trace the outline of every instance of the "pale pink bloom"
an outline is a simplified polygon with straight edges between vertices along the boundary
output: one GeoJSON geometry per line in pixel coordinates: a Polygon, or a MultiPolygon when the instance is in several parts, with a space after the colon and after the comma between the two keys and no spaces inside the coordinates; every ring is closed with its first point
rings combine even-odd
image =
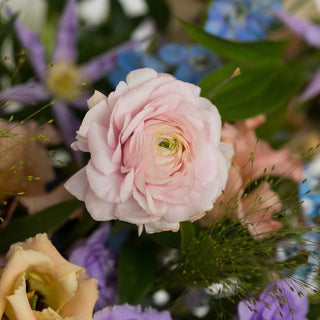
{"type": "Polygon", "coordinates": [[[274,150],[265,140],[258,140],[254,130],[259,125],[265,121],[265,117],[262,115],[232,124],[225,123],[222,129],[222,140],[233,145],[235,154],[232,160],[233,163],[229,170],[229,175],[225,190],[216,202],[215,207],[203,218],[202,223],[206,225],[227,214],[231,216],[236,216],[244,223],[248,225],[248,230],[254,235],[264,236],[281,226],[281,222],[272,220],[272,216],[276,213],[281,211],[282,205],[278,196],[273,192],[269,183],[265,181],[260,184],[257,188],[247,195],[244,194],[245,188],[253,181],[265,175],[283,176],[298,182],[302,176],[302,169],[301,160],[296,158],[291,155],[288,148],[283,148],[279,150],[274,150]]]}
{"type": "Polygon", "coordinates": [[[48,239],[46,234],[39,234],[34,237],[28,239],[24,242],[17,243],[11,246],[9,251],[6,256],[7,261],[5,267],[1,270],[0,285],[0,318],[5,314],[9,320],[13,319],[18,320],[41,320],[45,319],[60,320],[74,319],[83,320],[87,320],[92,319],[93,308],[98,296],[97,287],[97,281],[87,276],[84,269],[69,262],[62,257],[48,239]],[[33,307],[31,307],[36,296],[38,298],[33,307]]]}
{"type": "Polygon", "coordinates": [[[146,68],[130,72],[125,82],[120,82],[115,90],[107,97],[97,91],[88,102],[89,109],[77,134],[77,141],[72,144],[73,149],[91,153],[91,159],[87,165],[66,182],[66,189],[78,198],[84,201],[89,212],[95,220],[106,220],[117,219],[137,224],[141,233],[144,225],[148,233],[169,230],[179,230],[179,222],[197,220],[212,208],[213,204],[225,187],[231,158],[233,153],[231,145],[220,142],[221,126],[221,119],[216,107],[208,100],[199,96],[200,88],[192,84],[180,81],[168,74],[160,74],[151,69],[146,68]]]}

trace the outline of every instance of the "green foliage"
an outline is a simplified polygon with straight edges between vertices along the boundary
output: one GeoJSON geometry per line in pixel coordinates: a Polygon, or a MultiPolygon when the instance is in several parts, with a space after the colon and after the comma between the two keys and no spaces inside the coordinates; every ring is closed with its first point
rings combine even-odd
{"type": "Polygon", "coordinates": [[[157,25],[157,29],[161,31],[162,32],[164,32],[169,21],[170,16],[170,12],[167,4],[166,1],[162,0],[156,0],[158,1],[150,0],[146,0],[147,4],[149,8],[149,14],[154,18],[157,25]]]}
{"type": "Polygon", "coordinates": [[[155,257],[154,247],[149,243],[136,244],[130,243],[126,243],[121,246],[118,264],[118,287],[120,303],[136,304],[143,298],[150,288],[156,276],[157,270],[157,263],[155,257]]]}
{"type": "Polygon", "coordinates": [[[180,225],[181,242],[180,247],[181,251],[189,250],[187,249],[192,246],[195,239],[194,225],[190,222],[188,221],[184,221],[186,222],[181,222],[180,225]]]}
{"type": "MultiPolygon", "coordinates": [[[[228,279],[232,278],[239,280],[239,286],[235,294],[241,298],[248,293],[254,294],[264,287],[270,280],[270,275],[281,274],[285,271],[290,274],[299,263],[306,258],[308,253],[303,252],[290,260],[279,263],[275,261],[274,257],[277,244],[279,240],[284,238],[292,231],[296,234],[301,230],[291,230],[281,229],[278,234],[263,238],[261,241],[252,237],[247,230],[247,227],[234,220],[225,219],[215,222],[209,229],[199,229],[195,235],[194,239],[185,250],[181,250],[177,258],[168,265],[167,269],[159,278],[157,283],[163,287],[170,288],[192,287],[195,286],[204,288],[208,287],[214,283],[221,283],[222,280],[227,286],[228,279]]],[[[221,295],[226,294],[222,288],[221,295]]]]}
{"type": "Polygon", "coordinates": [[[270,41],[239,42],[224,39],[210,34],[204,31],[200,28],[194,25],[181,21],[193,39],[200,44],[206,47],[220,56],[229,60],[236,62],[249,62],[275,60],[280,58],[288,42],[270,41]]]}
{"type": "Polygon", "coordinates": [[[223,121],[231,121],[249,118],[258,114],[270,112],[285,106],[302,84],[302,79],[295,76],[295,70],[288,65],[284,65],[277,61],[271,61],[257,63],[251,66],[246,66],[240,67],[241,74],[231,79],[224,84],[223,81],[231,77],[236,68],[236,64],[226,65],[215,71],[202,80],[199,85],[202,89],[203,95],[208,97],[217,106],[222,117],[223,121]]]}
{"type": "Polygon", "coordinates": [[[0,44],[3,43],[4,40],[13,29],[13,26],[15,21],[17,17],[17,14],[16,14],[7,22],[1,25],[0,30],[0,44]]]}
{"type": "Polygon", "coordinates": [[[60,227],[67,221],[69,217],[81,204],[81,202],[77,200],[71,200],[66,202],[60,203],[33,215],[26,216],[12,221],[11,220],[10,224],[1,230],[0,231],[0,254],[5,254],[8,250],[11,244],[19,241],[23,241],[28,238],[34,236],[38,233],[51,233],[55,231],[60,227]]]}

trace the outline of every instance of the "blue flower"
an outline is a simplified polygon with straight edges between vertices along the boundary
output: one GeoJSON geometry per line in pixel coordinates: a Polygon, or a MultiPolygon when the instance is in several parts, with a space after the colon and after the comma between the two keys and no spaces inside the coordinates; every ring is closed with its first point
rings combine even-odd
{"type": "Polygon", "coordinates": [[[161,61],[157,58],[149,54],[145,53],[140,50],[136,49],[129,49],[120,53],[117,58],[116,62],[116,66],[110,72],[107,77],[110,83],[115,87],[121,81],[125,81],[127,74],[132,71],[136,69],[143,68],[151,68],[159,72],[166,72],[166,65],[161,61]]]}
{"type": "MultiPolygon", "coordinates": [[[[44,48],[40,42],[37,34],[27,29],[18,18],[15,24],[15,32],[25,50],[30,63],[38,79],[35,81],[29,81],[24,85],[18,85],[7,89],[0,94],[0,101],[5,101],[10,100],[27,104],[39,103],[53,98],[56,102],[52,104],[52,110],[57,124],[67,145],[69,145],[74,141],[76,131],[79,127],[80,121],[75,115],[69,105],[79,109],[87,109],[86,102],[90,95],[83,88],[83,83],[89,84],[93,83],[103,77],[115,65],[118,54],[123,50],[134,46],[136,42],[130,42],[93,58],[83,65],[76,66],[77,52],[76,46],[77,38],[77,23],[76,0],[68,0],[61,18],[52,57],[52,64],[49,68],[45,60],[44,48]]],[[[14,14],[7,7],[9,15],[14,14]]],[[[81,155],[77,153],[78,158],[81,155]]]]}
{"type": "Polygon", "coordinates": [[[305,166],[304,179],[299,185],[299,200],[303,201],[302,206],[302,213],[306,222],[310,224],[318,224],[320,219],[320,154],[309,163],[309,164],[305,166]]]}
{"type": "Polygon", "coordinates": [[[224,38],[233,40],[252,41],[264,39],[266,36],[266,32],[274,21],[275,19],[273,11],[281,8],[281,1],[277,0],[217,0],[212,2],[209,7],[207,20],[205,23],[204,28],[207,32],[224,38]]]}
{"type": "Polygon", "coordinates": [[[158,54],[161,59],[169,66],[175,68],[173,73],[176,78],[180,80],[193,83],[197,83],[208,74],[215,69],[220,66],[220,62],[217,56],[213,53],[207,49],[202,46],[197,44],[193,45],[178,44],[170,43],[172,44],[167,44],[160,48],[158,54]]]}

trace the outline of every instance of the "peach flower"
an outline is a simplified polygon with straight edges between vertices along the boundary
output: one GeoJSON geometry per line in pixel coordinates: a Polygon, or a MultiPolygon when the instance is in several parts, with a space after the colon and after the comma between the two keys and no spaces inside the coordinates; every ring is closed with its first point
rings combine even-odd
{"type": "Polygon", "coordinates": [[[6,256],[6,266],[1,270],[0,279],[0,318],[5,314],[9,320],[86,320],[92,319],[93,308],[98,296],[97,285],[97,281],[87,276],[84,269],[69,262],[62,257],[49,240],[46,234],[39,234],[34,237],[28,239],[24,242],[13,244],[6,256]]]}
{"type": "Polygon", "coordinates": [[[54,144],[59,142],[60,138],[52,125],[47,125],[40,129],[38,125],[35,121],[29,121],[23,124],[2,120],[0,123],[0,199],[4,199],[9,195],[13,196],[17,194],[35,195],[40,194],[45,192],[45,185],[54,178],[54,172],[51,165],[47,148],[48,143],[54,144]]]}
{"type": "Polygon", "coordinates": [[[260,115],[234,124],[225,123],[222,129],[222,140],[232,144],[235,152],[229,172],[226,187],[223,193],[216,202],[216,206],[202,219],[202,224],[206,225],[226,214],[233,216],[237,216],[243,223],[247,224],[250,232],[254,235],[264,236],[281,226],[282,222],[272,220],[273,214],[281,211],[282,205],[278,196],[271,188],[270,184],[266,181],[261,182],[249,195],[244,194],[245,188],[253,181],[265,175],[284,176],[298,182],[302,176],[302,169],[301,160],[293,157],[288,148],[283,148],[279,150],[273,150],[267,142],[263,140],[258,140],[254,131],[256,127],[265,121],[264,115],[260,115]]]}

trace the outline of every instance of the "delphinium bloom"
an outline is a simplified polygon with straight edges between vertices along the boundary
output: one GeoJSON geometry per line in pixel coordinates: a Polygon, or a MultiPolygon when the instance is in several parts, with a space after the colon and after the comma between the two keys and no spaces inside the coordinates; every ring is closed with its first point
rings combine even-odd
{"type": "MultiPolygon", "coordinates": [[[[283,11],[277,11],[277,17],[288,27],[296,34],[305,40],[307,44],[311,46],[320,49],[320,25],[312,23],[302,18],[293,16],[283,11]]],[[[303,91],[300,96],[300,100],[303,101],[313,98],[320,94],[320,67],[315,72],[310,82],[303,91]]]]}
{"type": "Polygon", "coordinates": [[[209,50],[200,45],[196,44],[191,44],[187,45],[183,44],[177,44],[171,43],[163,46],[158,50],[158,55],[170,68],[174,68],[173,75],[178,79],[184,81],[193,83],[197,83],[208,74],[220,66],[220,62],[217,56],[209,50]]]}
{"type": "Polygon", "coordinates": [[[301,210],[304,219],[307,225],[310,226],[311,230],[301,235],[303,242],[303,248],[310,252],[307,262],[299,267],[296,272],[296,277],[304,280],[318,288],[320,284],[315,282],[315,279],[319,273],[320,264],[319,263],[319,256],[320,252],[319,247],[320,239],[320,235],[318,231],[320,220],[320,154],[318,154],[307,164],[305,165],[304,172],[304,178],[299,185],[299,200],[301,200],[301,210]]]}
{"type": "Polygon", "coordinates": [[[37,80],[30,80],[26,84],[14,86],[6,89],[0,94],[0,100],[4,102],[8,100],[20,102],[24,104],[32,104],[50,100],[51,99],[55,101],[52,105],[54,117],[66,143],[69,145],[74,140],[74,134],[80,123],[79,119],[75,115],[69,105],[73,107],[82,109],[86,107],[86,102],[88,95],[83,91],[83,83],[89,84],[93,83],[104,76],[114,66],[117,55],[122,50],[132,46],[132,44],[126,44],[93,58],[83,65],[76,66],[77,54],[76,44],[77,38],[77,25],[76,4],[76,0],[68,0],[65,7],[60,23],[56,38],[55,46],[49,68],[45,60],[44,53],[44,48],[40,42],[37,34],[27,29],[18,18],[15,23],[15,31],[23,47],[26,51],[27,56],[32,67],[37,76],[37,80]]]}
{"type": "Polygon", "coordinates": [[[299,320],[307,320],[307,315],[309,307],[308,299],[304,290],[300,283],[289,278],[285,278],[276,281],[267,286],[259,296],[258,298],[252,297],[250,299],[240,302],[238,306],[238,314],[240,320],[265,320],[269,319],[278,320],[290,319],[299,320]]]}
{"type": "Polygon", "coordinates": [[[266,120],[263,114],[249,119],[237,122],[233,124],[225,123],[222,129],[222,140],[233,145],[235,154],[232,160],[233,164],[229,170],[227,184],[223,194],[220,196],[212,210],[203,218],[202,223],[207,225],[226,214],[238,217],[242,223],[246,223],[251,234],[261,236],[270,234],[270,232],[278,228],[282,225],[281,221],[273,220],[273,215],[282,210],[282,205],[279,197],[272,189],[269,181],[263,181],[254,189],[245,196],[244,196],[246,188],[255,180],[260,179],[265,175],[284,176],[298,182],[302,179],[302,169],[301,160],[292,156],[290,152],[287,148],[282,148],[278,150],[273,150],[266,140],[258,140],[255,132],[255,128],[266,120]]]}
{"type": "Polygon", "coordinates": [[[106,223],[100,227],[82,244],[73,249],[69,257],[69,261],[84,268],[89,276],[98,280],[98,285],[99,297],[95,306],[95,310],[99,310],[106,306],[113,305],[117,302],[116,271],[116,256],[114,252],[105,245],[109,236],[110,228],[110,224],[106,223]]]}
{"type": "Polygon", "coordinates": [[[141,306],[133,306],[126,304],[122,305],[116,305],[112,307],[107,307],[95,313],[92,320],[127,320],[131,319],[138,320],[172,320],[171,316],[170,316],[169,312],[165,311],[160,312],[156,310],[151,308],[147,308],[144,310],[142,310],[141,306]]]}
{"type": "Polygon", "coordinates": [[[313,158],[311,162],[305,165],[304,170],[304,179],[300,182],[299,187],[299,199],[303,202],[301,203],[303,216],[306,222],[310,225],[319,225],[320,219],[320,154],[319,154],[313,158]]]}
{"type": "Polygon", "coordinates": [[[207,32],[221,37],[233,40],[254,41],[264,39],[269,28],[274,21],[274,10],[281,8],[281,1],[277,0],[216,0],[211,3],[208,10],[208,17],[205,23],[204,28],[207,32]]]}
{"type": "Polygon", "coordinates": [[[146,68],[152,68],[158,72],[165,72],[167,67],[160,59],[155,56],[138,49],[129,49],[119,53],[119,54],[116,60],[116,64],[107,77],[109,81],[115,88],[120,81],[125,81],[127,74],[132,71],[136,69],[148,67],[146,68]]]}
{"type": "Polygon", "coordinates": [[[3,269],[1,269],[0,286],[0,319],[4,315],[10,320],[24,320],[28,319],[32,320],[55,319],[64,320],[71,319],[88,320],[92,319],[93,308],[98,296],[96,280],[88,277],[84,269],[71,263],[64,259],[52,244],[46,234],[37,234],[35,237],[26,239],[26,241],[12,244],[6,256],[6,263],[3,269]]]}
{"type": "Polygon", "coordinates": [[[224,188],[233,151],[231,144],[220,142],[221,119],[217,109],[209,100],[200,96],[200,88],[190,83],[179,81],[171,75],[159,73],[152,69],[144,68],[130,72],[125,82],[120,82],[114,91],[107,97],[98,91],[88,102],[89,109],[77,134],[77,141],[71,145],[76,150],[90,152],[91,158],[86,166],[79,171],[66,182],[65,186],[68,191],[84,202],[89,212],[94,219],[103,221],[117,219],[138,225],[140,233],[145,228],[148,233],[170,230],[178,231],[180,221],[194,221],[202,217],[209,210],[224,188]]]}

